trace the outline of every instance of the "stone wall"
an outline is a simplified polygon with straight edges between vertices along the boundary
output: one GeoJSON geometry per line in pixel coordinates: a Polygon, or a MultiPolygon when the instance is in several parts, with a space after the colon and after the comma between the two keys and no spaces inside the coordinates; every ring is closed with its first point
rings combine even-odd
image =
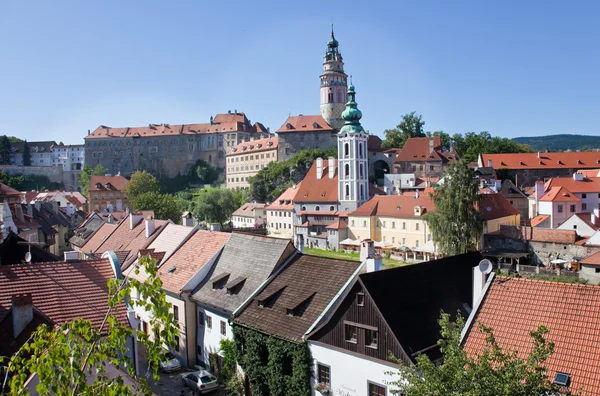
{"type": "Polygon", "coordinates": [[[324,150],[338,146],[337,145],[337,136],[335,132],[327,131],[316,131],[312,132],[308,131],[302,132],[287,132],[278,134],[279,143],[278,144],[278,160],[281,161],[285,160],[303,150],[319,148],[324,150]]]}
{"type": "Polygon", "coordinates": [[[46,176],[51,182],[60,183],[64,183],[64,173],[62,167],[58,166],[49,166],[45,167],[37,166],[30,166],[8,165],[0,165],[0,169],[5,173],[10,176],[19,175],[27,175],[46,176]]]}

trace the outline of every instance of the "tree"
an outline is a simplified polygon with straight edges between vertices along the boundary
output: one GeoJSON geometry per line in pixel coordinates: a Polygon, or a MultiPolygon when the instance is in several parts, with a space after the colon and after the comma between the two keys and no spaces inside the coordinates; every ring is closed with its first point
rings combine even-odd
{"type": "Polygon", "coordinates": [[[202,190],[201,189],[196,201],[194,212],[194,216],[202,221],[219,223],[221,225],[230,220],[232,214],[237,208],[234,203],[232,193],[229,189],[213,188],[207,188],[202,190]]]}
{"type": "Polygon", "coordinates": [[[145,171],[137,171],[133,173],[129,182],[127,186],[124,191],[126,195],[132,203],[139,196],[145,193],[160,193],[160,185],[157,179],[150,173],[144,170],[145,171]]]}
{"type": "Polygon", "coordinates": [[[413,112],[403,115],[402,120],[394,129],[384,130],[385,138],[381,146],[386,149],[393,148],[402,148],[408,139],[412,137],[425,137],[426,135],[423,130],[424,122],[421,115],[417,115],[415,111],[413,112]]]}
{"type": "Polygon", "coordinates": [[[31,166],[31,155],[29,146],[27,141],[24,141],[23,148],[23,165],[26,166],[31,166]]]}
{"type": "Polygon", "coordinates": [[[443,253],[449,255],[455,255],[465,253],[472,250],[481,237],[483,230],[483,219],[477,207],[479,199],[479,189],[478,182],[465,160],[462,159],[455,164],[450,166],[444,178],[443,183],[439,183],[434,189],[432,199],[435,206],[435,211],[426,213],[425,218],[429,225],[433,239],[438,249],[443,253]]]}
{"type": "Polygon", "coordinates": [[[199,181],[205,184],[211,184],[217,180],[219,176],[221,170],[212,166],[204,160],[197,160],[195,167],[195,171],[199,181]]]}
{"type": "Polygon", "coordinates": [[[427,137],[440,137],[442,147],[448,148],[449,149],[453,142],[449,134],[442,131],[436,131],[432,132],[428,131],[426,134],[427,137]]]}
{"type": "Polygon", "coordinates": [[[503,395],[512,396],[546,395],[553,391],[559,392],[559,388],[549,381],[544,364],[554,351],[554,344],[545,340],[548,329],[542,325],[530,333],[533,343],[533,348],[526,359],[520,359],[515,352],[504,352],[497,343],[492,329],[480,324],[478,330],[487,335],[485,348],[479,356],[469,356],[460,345],[461,330],[464,326],[464,319],[459,315],[456,322],[451,322],[449,314],[442,313],[439,323],[441,328],[441,339],[437,342],[443,355],[443,363],[438,365],[431,361],[426,354],[419,354],[416,358],[417,364],[413,366],[398,365],[400,379],[391,383],[405,396],[438,395],[491,396],[503,395]]]}
{"type": "MultiPolygon", "coordinates": [[[[148,370],[157,381],[159,362],[164,359],[164,345],[173,345],[178,334],[178,326],[172,315],[171,304],[167,302],[165,292],[161,289],[162,283],[157,274],[158,268],[155,260],[149,257],[142,257],[138,266],[143,267],[149,278],[143,283],[134,279],[109,279],[108,309],[106,313],[106,319],[98,329],[89,321],[80,319],[52,328],[42,325],[38,329],[20,350],[6,362],[0,361],[1,365],[8,366],[11,377],[6,383],[7,389],[3,389],[4,376],[0,378],[0,394],[4,390],[10,390],[10,394],[21,394],[25,381],[30,373],[36,373],[39,380],[37,390],[40,394],[67,395],[115,395],[152,394],[144,379],[140,377],[140,389],[131,389],[123,383],[123,379],[119,374],[115,379],[106,376],[106,367],[108,363],[121,367],[133,376],[135,370],[133,364],[126,354],[128,337],[133,335],[134,330],[119,320],[119,311],[125,309],[124,302],[128,302],[133,307],[141,308],[151,313],[149,324],[153,334],[159,334],[152,341],[145,332],[137,332],[138,343],[143,345],[147,352],[148,370]],[[132,299],[131,295],[134,288],[141,298],[132,299]]],[[[134,270],[139,274],[139,267],[134,270]]]]}
{"type": "Polygon", "coordinates": [[[156,219],[167,220],[171,220],[177,224],[181,219],[181,212],[178,207],[176,199],[170,194],[161,194],[157,192],[145,192],[138,195],[133,199],[129,198],[133,209],[137,211],[146,210],[153,210],[156,219]]]}
{"type": "Polygon", "coordinates": [[[0,137],[0,165],[10,165],[11,144],[7,136],[5,135],[4,135],[0,137]]]}
{"type": "Polygon", "coordinates": [[[107,170],[100,164],[96,165],[93,169],[89,164],[85,164],[81,173],[79,181],[79,186],[83,195],[87,196],[88,192],[90,177],[93,176],[101,176],[106,174],[107,170]]]}

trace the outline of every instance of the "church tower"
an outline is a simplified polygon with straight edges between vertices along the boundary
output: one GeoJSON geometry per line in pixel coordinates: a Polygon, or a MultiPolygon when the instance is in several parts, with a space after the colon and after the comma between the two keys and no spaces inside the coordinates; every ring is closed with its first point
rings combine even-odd
{"type": "Polygon", "coordinates": [[[344,105],[346,101],[347,80],[347,76],[344,72],[342,55],[339,51],[339,42],[335,39],[332,25],[331,37],[327,45],[327,49],[324,58],[323,69],[323,73],[320,77],[320,109],[322,117],[329,123],[332,128],[338,130],[343,126],[343,121],[341,115],[344,110],[344,105]]]}
{"type": "Polygon", "coordinates": [[[360,123],[362,117],[362,113],[357,107],[355,99],[356,92],[354,86],[350,85],[347,93],[348,99],[345,109],[341,115],[344,124],[338,135],[338,195],[341,211],[353,211],[369,199],[368,166],[368,153],[367,149],[368,135],[360,123]]]}

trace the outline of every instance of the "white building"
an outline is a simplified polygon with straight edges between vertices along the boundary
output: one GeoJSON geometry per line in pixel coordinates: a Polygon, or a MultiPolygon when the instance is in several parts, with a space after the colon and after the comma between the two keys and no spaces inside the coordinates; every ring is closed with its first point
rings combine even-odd
{"type": "Polygon", "coordinates": [[[84,145],[66,145],[62,144],[52,146],[52,166],[61,166],[64,171],[82,171],[85,161],[85,152],[84,145]]]}
{"type": "Polygon", "coordinates": [[[266,224],[266,209],[267,205],[263,203],[258,203],[254,202],[252,203],[246,203],[244,204],[232,214],[232,224],[234,228],[241,228],[258,227],[266,224]]]}
{"type": "Polygon", "coordinates": [[[584,213],[574,214],[568,219],[558,227],[558,229],[565,230],[575,230],[578,236],[585,237],[589,237],[599,230],[600,222],[600,209],[596,209],[591,213],[584,213]]]}
{"type": "Polygon", "coordinates": [[[293,201],[301,184],[301,182],[289,188],[275,200],[272,204],[268,206],[266,211],[267,217],[267,225],[268,235],[283,238],[293,238],[293,228],[294,208],[293,201]]]}
{"type": "MultiPolygon", "coordinates": [[[[31,166],[53,166],[53,155],[52,148],[58,144],[54,141],[43,141],[39,142],[27,142],[29,149],[31,161],[31,166]]],[[[20,142],[16,143],[11,143],[11,165],[24,165],[23,160],[23,155],[25,142],[20,142]]]]}

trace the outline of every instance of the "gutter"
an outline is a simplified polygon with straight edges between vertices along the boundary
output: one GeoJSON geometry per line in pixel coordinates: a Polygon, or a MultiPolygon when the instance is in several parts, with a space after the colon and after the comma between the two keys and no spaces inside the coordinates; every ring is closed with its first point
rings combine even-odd
{"type": "Polygon", "coordinates": [[[475,316],[476,315],[483,300],[487,294],[489,288],[496,274],[493,271],[488,278],[484,287],[478,299],[469,316],[461,333],[460,338],[459,345],[462,345],[465,339],[466,335],[470,330],[470,329],[473,324],[475,316]]]}

